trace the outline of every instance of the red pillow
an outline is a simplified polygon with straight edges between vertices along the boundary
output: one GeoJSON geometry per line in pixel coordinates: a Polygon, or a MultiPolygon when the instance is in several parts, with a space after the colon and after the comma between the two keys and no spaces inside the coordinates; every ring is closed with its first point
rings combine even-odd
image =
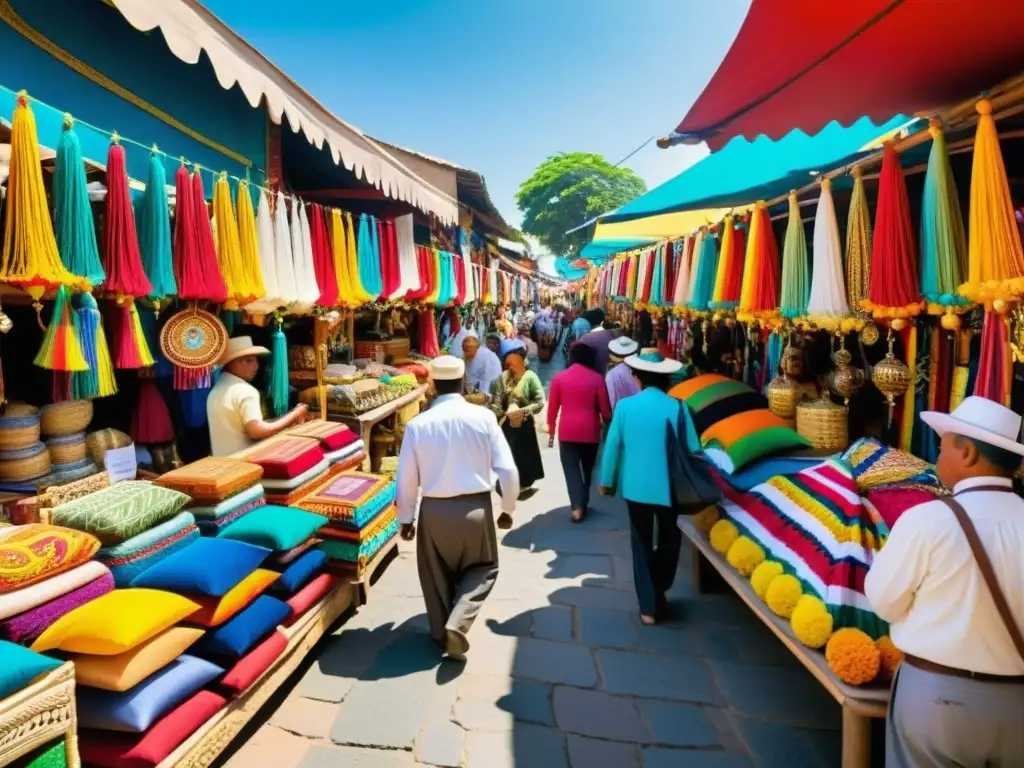
{"type": "Polygon", "coordinates": [[[337,586],[340,580],[334,575],[327,573],[322,573],[311,581],[298,592],[286,601],[292,610],[292,615],[283,625],[287,627],[292,626],[301,616],[315,605],[337,586]]]}
{"type": "Polygon", "coordinates": [[[226,674],[217,685],[230,697],[235,697],[242,694],[252,686],[281,655],[286,649],[288,642],[288,638],[278,630],[238,661],[226,674]]]}
{"type": "Polygon", "coordinates": [[[80,755],[83,763],[108,768],[151,768],[162,762],[196,731],[228,703],[224,698],[208,690],[201,690],[162,718],[143,734],[133,734],[103,730],[83,729],[78,733],[80,755]]]}
{"type": "Polygon", "coordinates": [[[264,471],[264,478],[287,480],[293,478],[314,467],[324,458],[324,453],[319,441],[311,438],[297,437],[285,437],[268,441],[247,450],[244,455],[247,462],[261,466],[264,471]]]}

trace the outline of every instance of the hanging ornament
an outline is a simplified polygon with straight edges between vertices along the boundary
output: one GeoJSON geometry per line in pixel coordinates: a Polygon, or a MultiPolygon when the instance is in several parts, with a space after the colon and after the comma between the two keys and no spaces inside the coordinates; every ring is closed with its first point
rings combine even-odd
{"type": "Polygon", "coordinates": [[[808,257],[806,239],[797,196],[795,191],[791,191],[788,198],[788,220],[782,258],[781,315],[790,321],[806,315],[809,296],[808,257]]]}
{"type": "Polygon", "coordinates": [[[57,248],[69,272],[83,278],[93,287],[99,286],[105,277],[99,255],[94,219],[88,195],[84,157],[71,115],[65,114],[62,133],[57,146],[53,180],[54,224],[57,248]]]}
{"type": "Polygon", "coordinates": [[[836,364],[836,368],[829,378],[830,391],[844,399],[844,406],[848,409],[850,400],[862,387],[865,381],[864,373],[861,369],[851,365],[853,357],[845,347],[845,334],[839,332],[839,348],[833,355],[833,360],[836,364]]]}
{"type": "Polygon", "coordinates": [[[34,360],[34,365],[48,370],[64,372],[80,372],[88,369],[73,322],[70,303],[66,288],[62,285],[58,289],[51,319],[44,335],[42,343],[34,360]]]}
{"type": "Polygon", "coordinates": [[[847,292],[843,280],[842,251],[830,180],[824,179],[821,184],[820,193],[816,209],[813,236],[813,265],[807,312],[810,320],[818,327],[833,331],[838,330],[848,331],[856,328],[847,299],[847,292]]]}
{"type": "Polygon", "coordinates": [[[884,359],[874,366],[871,377],[872,381],[887,401],[888,407],[888,424],[892,423],[893,412],[895,405],[895,398],[904,394],[908,391],[911,382],[909,367],[894,356],[894,334],[890,328],[888,338],[888,351],[884,359]]]}
{"type": "Polygon", "coordinates": [[[210,387],[213,366],[226,349],[229,336],[228,329],[217,316],[193,306],[175,314],[167,320],[160,332],[159,345],[164,356],[174,367],[174,389],[187,391],[210,387]]]}
{"type": "Polygon", "coordinates": [[[287,341],[283,330],[280,316],[274,316],[274,330],[271,336],[271,353],[268,398],[271,414],[275,417],[283,416],[288,410],[289,402],[289,381],[287,341]]]}
{"type": "Polygon", "coordinates": [[[847,223],[846,260],[846,281],[848,304],[853,311],[858,311],[868,297],[870,281],[870,265],[872,241],[872,232],[870,212],[860,166],[855,166],[852,171],[854,182],[847,223]]]}
{"type": "Polygon", "coordinates": [[[114,295],[120,303],[127,298],[145,296],[152,293],[152,286],[143,268],[128,184],[125,150],[118,142],[116,133],[109,147],[107,159],[107,181],[104,266],[107,277],[104,288],[114,295]]]}
{"type": "Polygon", "coordinates": [[[166,187],[166,175],[162,158],[154,148],[149,157],[147,183],[140,205],[138,224],[139,249],[144,271],[151,285],[150,297],[158,307],[162,300],[173,296],[178,292],[175,279],[169,208],[166,187]]]}
{"type": "Polygon", "coordinates": [[[129,298],[115,308],[116,315],[115,334],[113,349],[113,358],[115,369],[136,369],[148,367],[154,365],[154,360],[149,349],[134,300],[129,298]]]}

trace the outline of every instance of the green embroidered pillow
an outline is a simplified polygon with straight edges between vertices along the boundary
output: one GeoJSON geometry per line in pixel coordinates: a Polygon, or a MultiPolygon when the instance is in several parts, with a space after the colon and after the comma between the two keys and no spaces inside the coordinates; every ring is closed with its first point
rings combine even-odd
{"type": "Polygon", "coordinates": [[[106,546],[115,545],[146,531],[176,515],[191,499],[186,494],[141,481],[123,481],[84,497],[60,505],[53,509],[53,523],[93,534],[106,546]]]}

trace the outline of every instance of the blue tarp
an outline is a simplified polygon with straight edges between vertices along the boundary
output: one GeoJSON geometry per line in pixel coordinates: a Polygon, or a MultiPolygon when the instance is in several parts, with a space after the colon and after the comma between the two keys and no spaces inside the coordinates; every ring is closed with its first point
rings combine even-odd
{"type": "Polygon", "coordinates": [[[580,252],[579,257],[589,259],[596,262],[606,260],[618,253],[638,248],[658,242],[660,238],[648,238],[612,239],[589,242],[580,252]]]}
{"type": "MultiPolygon", "coordinates": [[[[911,119],[899,115],[882,125],[877,125],[864,117],[846,129],[833,121],[816,135],[810,136],[797,129],[776,142],[762,135],[752,142],[740,137],[734,138],[720,150],[706,157],[677,176],[600,219],[604,223],[631,220],[671,212],[740,206],[785,195],[789,190],[804,187],[813,179],[812,173],[825,173],[853,162],[875,150],[863,151],[864,147],[883,134],[896,129],[911,119]]],[[[912,132],[924,128],[928,122],[918,119],[908,128],[912,132]]]]}

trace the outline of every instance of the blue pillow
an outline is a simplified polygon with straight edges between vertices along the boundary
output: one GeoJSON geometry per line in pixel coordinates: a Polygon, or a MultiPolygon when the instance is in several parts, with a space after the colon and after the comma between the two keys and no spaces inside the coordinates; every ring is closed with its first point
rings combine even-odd
{"type": "Polygon", "coordinates": [[[246,608],[224,624],[212,631],[208,631],[193,647],[194,652],[207,656],[225,657],[238,660],[267,636],[281,623],[291,617],[291,608],[285,603],[273,597],[262,595],[246,608]]]}
{"type": "Polygon", "coordinates": [[[149,568],[132,580],[131,587],[145,587],[217,597],[222,597],[260,566],[263,561],[270,553],[268,549],[240,541],[202,537],[149,568]]]}
{"type": "Polygon", "coordinates": [[[289,566],[271,586],[270,591],[279,594],[284,594],[290,596],[296,592],[319,571],[321,570],[328,557],[327,553],[319,550],[310,550],[302,555],[289,566]]]}
{"type": "Polygon", "coordinates": [[[110,691],[78,685],[76,691],[79,727],[136,733],[145,731],[160,718],[225,671],[209,661],[184,654],[126,691],[110,691]]]}
{"type": "Polygon", "coordinates": [[[34,680],[40,676],[62,665],[62,661],[37,653],[17,644],[5,641],[0,641],[0,700],[25,688],[34,680]]]}

